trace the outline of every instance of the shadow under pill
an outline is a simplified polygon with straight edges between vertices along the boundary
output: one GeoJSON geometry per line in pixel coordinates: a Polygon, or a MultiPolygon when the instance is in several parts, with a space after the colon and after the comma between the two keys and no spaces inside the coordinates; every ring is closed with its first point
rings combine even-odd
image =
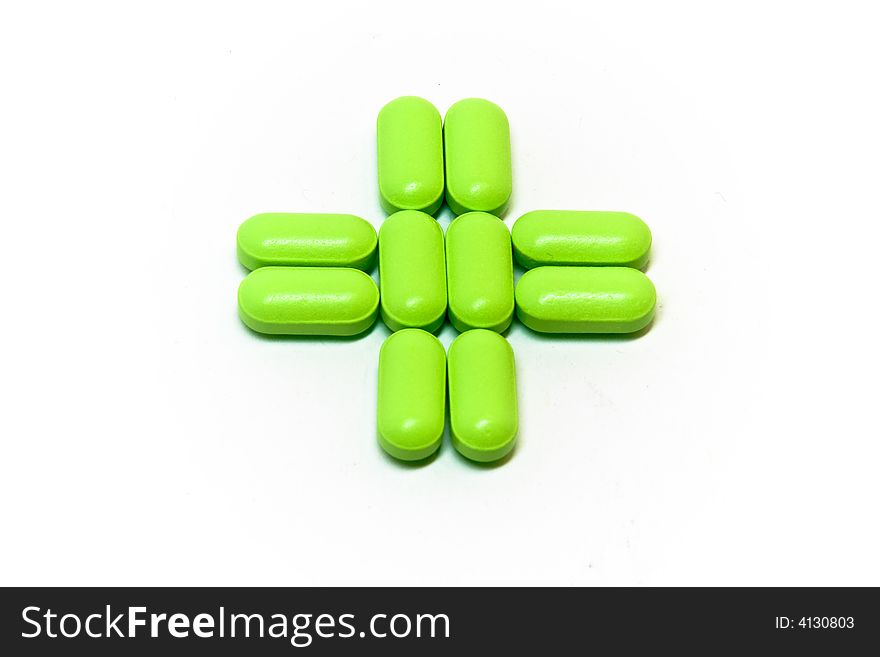
{"type": "Polygon", "coordinates": [[[390,332],[381,320],[377,318],[377,321],[368,329],[356,335],[350,336],[320,335],[298,335],[268,334],[255,331],[243,323],[236,314],[236,319],[243,331],[261,341],[272,342],[319,343],[341,343],[354,342],[365,338],[377,331],[384,332],[386,336],[391,334],[390,332]]]}
{"type": "Polygon", "coordinates": [[[437,458],[439,454],[444,448],[442,443],[435,452],[423,459],[412,461],[397,459],[384,450],[379,442],[378,432],[376,435],[376,447],[381,453],[385,461],[403,469],[419,469],[433,463],[437,458]]]}
{"type": "Polygon", "coordinates": [[[517,441],[509,453],[500,459],[494,461],[486,462],[475,461],[468,458],[463,455],[456,450],[453,450],[458,458],[458,460],[477,470],[490,470],[502,467],[512,460],[518,448],[519,438],[517,438],[517,441]]]}
{"type": "Polygon", "coordinates": [[[627,342],[639,339],[648,334],[657,321],[657,313],[648,325],[637,331],[630,333],[544,333],[531,330],[527,327],[517,318],[514,322],[516,328],[512,326],[508,331],[515,335],[527,335],[541,342],[568,341],[593,342],[627,342]]]}

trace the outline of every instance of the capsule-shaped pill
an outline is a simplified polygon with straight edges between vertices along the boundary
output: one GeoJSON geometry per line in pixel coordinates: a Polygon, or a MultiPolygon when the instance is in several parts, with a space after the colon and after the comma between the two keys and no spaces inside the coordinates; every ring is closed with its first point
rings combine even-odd
{"type": "Polygon", "coordinates": [[[406,329],[393,334],[383,343],[379,357],[377,412],[378,434],[380,445],[393,457],[408,461],[421,460],[433,454],[440,445],[444,431],[446,388],[446,356],[444,348],[434,335],[418,329],[406,329]]]}
{"type": "Polygon", "coordinates": [[[295,213],[264,213],[253,216],[241,224],[237,234],[237,250],[239,261],[247,268],[252,270],[266,266],[327,267],[352,267],[366,270],[372,265],[377,243],[376,231],[371,224],[359,217],[348,214],[295,213]]]}
{"type": "Polygon", "coordinates": [[[510,234],[505,224],[492,214],[473,212],[459,216],[448,226],[446,238],[446,258],[448,287],[449,317],[456,329],[462,331],[478,328],[501,332],[508,327],[512,319],[514,308],[514,290],[510,234]]]}
{"type": "Polygon", "coordinates": [[[378,313],[379,295],[376,285],[372,278],[362,271],[350,268],[265,267],[252,271],[240,284],[238,292],[238,306],[240,319],[254,331],[269,334],[347,336],[357,335],[372,326],[378,313]]]}
{"type": "Polygon", "coordinates": [[[518,426],[514,353],[506,339],[491,330],[473,330],[462,333],[449,345],[448,366],[451,434],[454,447],[463,455],[472,460],[486,462],[498,460],[507,455],[514,447],[518,426]]]}
{"type": "Polygon", "coordinates": [[[480,211],[500,215],[507,206],[512,190],[512,177],[510,139],[508,119],[502,109],[490,101],[471,97],[456,103],[447,111],[443,128],[444,134],[446,173],[446,200],[453,212],[457,215],[472,211],[480,211]]]}
{"type": "Polygon", "coordinates": [[[529,270],[519,279],[516,289],[517,315],[523,324],[535,331],[549,333],[630,333],[640,330],[650,323],[655,310],[656,294],[654,286],[647,276],[637,269],[622,267],[570,267],[546,266],[529,270]]]}
{"type": "Polygon", "coordinates": [[[391,101],[380,110],[377,121],[378,178],[381,204],[384,210],[390,214],[400,210],[419,210],[433,214],[442,205],[444,188],[444,172],[441,117],[436,108],[427,100],[413,96],[405,96],[391,101]]]}
{"type": "Polygon", "coordinates": [[[417,211],[401,211],[392,215],[383,223],[379,233],[379,257],[381,301],[381,316],[392,332],[405,328],[419,328],[433,332],[441,326],[445,317],[447,304],[446,273],[443,232],[439,225],[430,215],[417,211]]]}
{"type": "Polygon", "coordinates": [[[547,265],[590,266],[622,266],[642,269],[648,261],[652,240],[650,229],[641,219],[634,215],[623,212],[538,210],[524,214],[514,224],[511,232],[515,258],[526,269],[547,265]]]}

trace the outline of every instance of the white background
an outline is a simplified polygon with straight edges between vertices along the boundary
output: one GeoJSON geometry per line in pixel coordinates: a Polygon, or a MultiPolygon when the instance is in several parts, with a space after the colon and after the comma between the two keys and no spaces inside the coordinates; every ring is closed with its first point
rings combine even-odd
{"type": "Polygon", "coordinates": [[[0,216],[2,222],[0,580],[4,584],[614,584],[880,584],[878,513],[878,275],[880,151],[877,18],[869,3],[480,3],[457,3],[4,3],[0,16],[0,216]],[[656,243],[648,270],[661,301],[653,328],[639,339],[543,338],[515,323],[508,336],[517,358],[521,428],[515,457],[499,468],[475,467],[447,443],[427,467],[405,467],[384,456],[375,440],[376,366],[384,325],[355,341],[267,339],[247,331],[236,317],[235,294],[244,271],[235,260],[234,235],[240,221],[262,211],[351,212],[381,225],[375,175],[375,116],[385,102],[404,93],[425,96],[443,112],[460,97],[483,96],[503,106],[511,122],[516,191],[505,223],[534,208],[611,209],[637,213],[651,225],[656,243]]]}

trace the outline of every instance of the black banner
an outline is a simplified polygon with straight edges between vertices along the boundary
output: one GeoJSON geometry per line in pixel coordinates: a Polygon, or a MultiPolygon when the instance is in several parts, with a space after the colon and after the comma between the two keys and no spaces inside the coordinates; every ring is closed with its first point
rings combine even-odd
{"type": "Polygon", "coordinates": [[[509,650],[517,654],[573,654],[595,650],[634,651],[647,645],[688,654],[712,654],[720,650],[797,651],[801,654],[854,654],[877,649],[880,606],[875,589],[533,589],[201,588],[15,588],[2,590],[0,655],[104,655],[159,654],[163,656],[205,654],[290,655],[295,654],[334,655],[381,651],[386,654],[447,655],[465,649],[498,651],[509,650]]]}

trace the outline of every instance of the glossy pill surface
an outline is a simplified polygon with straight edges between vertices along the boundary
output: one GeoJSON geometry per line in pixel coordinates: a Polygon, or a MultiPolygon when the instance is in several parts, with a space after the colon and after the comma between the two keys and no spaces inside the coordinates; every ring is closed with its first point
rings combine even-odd
{"type": "Polygon", "coordinates": [[[408,328],[419,328],[429,331],[435,331],[441,326],[445,317],[447,304],[446,273],[443,232],[438,223],[428,214],[417,211],[401,211],[392,215],[383,222],[379,235],[381,310],[382,319],[392,331],[408,328]]]}
{"type": "Polygon", "coordinates": [[[360,217],[347,214],[297,213],[263,213],[251,217],[241,224],[237,234],[237,252],[240,263],[251,270],[266,266],[315,266],[368,268],[372,265],[377,244],[377,235],[372,225],[360,217]]]}
{"type": "Polygon", "coordinates": [[[444,172],[441,117],[436,108],[427,100],[413,96],[404,96],[391,101],[380,110],[377,121],[378,182],[382,207],[388,214],[401,210],[409,209],[435,213],[443,201],[444,183],[444,172]]]}
{"type": "Polygon", "coordinates": [[[238,292],[238,306],[240,319],[254,331],[270,334],[302,335],[353,336],[365,331],[374,323],[378,312],[379,294],[373,279],[362,271],[350,268],[265,267],[252,271],[240,284],[238,292]]]}
{"type": "Polygon", "coordinates": [[[479,328],[502,332],[510,325],[514,309],[514,290],[510,234],[505,224],[494,215],[478,212],[461,215],[450,224],[446,236],[446,255],[449,309],[449,317],[456,329],[462,331],[479,328]]]}
{"type": "Polygon", "coordinates": [[[446,195],[447,203],[456,215],[471,211],[481,211],[499,215],[506,208],[512,192],[512,173],[509,126],[507,117],[501,108],[487,100],[472,98],[456,102],[447,112],[443,128],[444,134],[447,185],[446,195]]]}
{"type": "Polygon", "coordinates": [[[515,370],[513,351],[506,339],[496,333],[484,330],[472,330],[459,335],[449,347],[448,364],[451,434],[454,447],[467,458],[483,462],[495,461],[504,457],[513,449],[518,427],[515,370]]]}
{"type": "Polygon", "coordinates": [[[602,266],[626,266],[640,269],[647,264],[652,240],[650,229],[641,219],[634,215],[623,212],[538,210],[524,214],[514,224],[511,232],[515,258],[523,267],[530,268],[545,265],[602,266]]]}
{"type": "Polygon", "coordinates": [[[526,326],[538,332],[557,333],[628,333],[638,331],[650,323],[655,310],[656,296],[654,285],[640,270],[622,267],[568,267],[546,266],[529,270],[520,278],[516,288],[517,315],[526,326]]]}
{"type": "Polygon", "coordinates": [[[379,441],[384,450],[395,458],[412,461],[424,459],[436,451],[443,437],[445,420],[446,380],[446,353],[438,339],[430,333],[417,329],[406,329],[393,334],[383,343],[379,357],[377,416],[379,441]]]}

